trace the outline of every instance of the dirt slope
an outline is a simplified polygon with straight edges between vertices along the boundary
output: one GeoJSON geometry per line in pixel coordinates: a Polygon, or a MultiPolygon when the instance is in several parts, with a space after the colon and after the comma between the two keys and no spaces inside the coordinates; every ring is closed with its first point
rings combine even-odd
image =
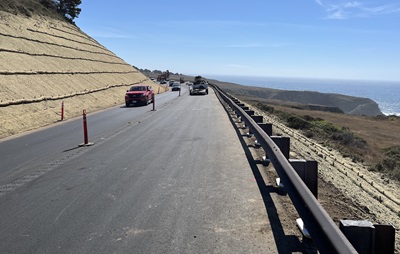
{"type": "Polygon", "coordinates": [[[157,93],[159,87],[130,65],[83,32],[77,27],[62,20],[47,15],[21,14],[14,14],[0,9],[0,139],[5,137],[54,123],[60,120],[61,103],[64,102],[65,108],[65,118],[69,119],[81,115],[84,108],[89,113],[124,103],[124,93],[132,85],[142,83],[152,85],[157,93]]]}

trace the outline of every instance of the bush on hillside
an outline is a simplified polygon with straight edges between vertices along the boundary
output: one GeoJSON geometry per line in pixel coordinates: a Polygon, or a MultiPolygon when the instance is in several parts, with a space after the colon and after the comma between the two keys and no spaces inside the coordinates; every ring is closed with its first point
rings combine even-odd
{"type": "Polygon", "coordinates": [[[308,129],[311,127],[311,123],[303,118],[295,115],[289,115],[286,120],[288,125],[288,127],[295,129],[301,129],[299,130],[308,129]]]}
{"type": "Polygon", "coordinates": [[[258,102],[260,103],[255,104],[257,105],[255,106],[263,111],[271,113],[274,113],[274,108],[265,104],[258,102]]]}
{"type": "Polygon", "coordinates": [[[384,153],[386,157],[383,161],[375,165],[376,166],[370,169],[372,170],[384,173],[388,175],[393,179],[400,181],[400,146],[394,146],[388,148],[384,150],[384,153]]]}
{"type": "Polygon", "coordinates": [[[52,3],[52,0],[42,0],[38,1],[26,0],[1,0],[0,3],[0,10],[3,11],[11,13],[17,15],[21,14],[27,16],[27,17],[31,17],[35,14],[44,15],[51,13],[52,12],[47,10],[47,9],[52,9],[54,14],[55,13],[55,9],[52,3]],[[49,7],[50,4],[50,8],[49,7]]]}
{"type": "Polygon", "coordinates": [[[73,20],[78,17],[81,11],[81,9],[77,7],[81,4],[81,0],[52,0],[54,5],[57,9],[57,11],[63,15],[68,22],[74,23],[73,20]]]}
{"type": "Polygon", "coordinates": [[[81,4],[81,0],[0,0],[0,10],[8,12],[16,15],[21,14],[31,18],[34,15],[44,15],[56,18],[63,18],[69,22],[74,24],[73,20],[79,16],[81,9],[77,7],[81,4]]]}
{"type": "Polygon", "coordinates": [[[276,111],[275,114],[285,121],[287,126],[291,128],[301,130],[304,135],[309,138],[313,138],[320,141],[325,142],[340,150],[343,156],[350,157],[354,161],[363,161],[362,157],[366,149],[368,149],[368,145],[366,141],[361,138],[356,136],[350,129],[343,127],[338,127],[329,122],[328,122],[321,118],[315,118],[308,115],[303,116],[280,111],[276,111]]]}

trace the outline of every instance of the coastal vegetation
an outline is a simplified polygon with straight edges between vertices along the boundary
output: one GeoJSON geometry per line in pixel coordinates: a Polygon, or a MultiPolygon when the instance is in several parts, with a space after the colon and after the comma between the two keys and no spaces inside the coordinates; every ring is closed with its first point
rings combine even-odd
{"type": "MultiPolygon", "coordinates": [[[[281,106],[279,110],[269,104],[260,102],[254,103],[255,106],[265,112],[276,115],[282,121],[290,128],[300,130],[302,134],[319,142],[324,145],[339,150],[344,157],[349,157],[355,162],[367,163],[370,170],[382,173],[385,178],[400,181],[400,146],[392,146],[373,152],[376,147],[369,144],[377,141],[377,137],[368,141],[359,135],[355,133],[355,129],[347,126],[341,126],[336,123],[331,122],[318,116],[316,117],[309,114],[300,114],[289,110],[291,107],[286,108],[281,106]]],[[[387,122],[398,121],[398,117],[392,116],[370,117],[383,123],[387,122]]]]}
{"type": "Polygon", "coordinates": [[[348,128],[337,126],[319,117],[316,118],[309,115],[298,115],[282,111],[276,110],[272,107],[258,102],[256,106],[261,109],[268,112],[273,113],[278,116],[281,120],[285,122],[288,127],[297,130],[301,130],[304,135],[309,138],[312,138],[326,145],[334,148],[340,150],[345,157],[351,157],[353,161],[363,162],[362,155],[368,147],[367,142],[359,137],[348,128]]]}
{"type": "Polygon", "coordinates": [[[400,144],[399,146],[395,146],[384,149],[385,159],[378,163],[374,166],[370,168],[371,170],[380,172],[389,176],[389,178],[394,179],[398,181],[400,181],[400,144]]]}
{"type": "MultiPolygon", "coordinates": [[[[60,14],[62,14],[68,22],[73,23],[74,23],[74,19],[78,17],[81,11],[81,9],[77,7],[81,4],[81,0],[52,0],[52,3],[60,14]]],[[[47,2],[44,0],[42,0],[42,2],[47,2]]]]}
{"type": "Polygon", "coordinates": [[[0,10],[8,12],[16,15],[21,14],[27,17],[31,17],[35,15],[39,15],[48,16],[57,19],[63,18],[67,22],[74,24],[74,19],[78,17],[81,11],[82,10],[78,7],[81,3],[81,0],[40,0],[36,1],[28,0],[0,0],[0,10]]]}

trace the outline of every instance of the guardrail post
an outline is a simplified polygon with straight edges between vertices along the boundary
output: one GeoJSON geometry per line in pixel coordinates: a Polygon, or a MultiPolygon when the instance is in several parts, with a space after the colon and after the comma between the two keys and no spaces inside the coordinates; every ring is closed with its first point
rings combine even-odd
{"type": "Polygon", "coordinates": [[[313,194],[315,198],[318,198],[318,165],[317,161],[310,161],[295,159],[289,159],[289,161],[292,166],[296,172],[300,177],[309,189],[313,194]]]}
{"type": "Polygon", "coordinates": [[[272,141],[279,147],[282,153],[285,157],[287,159],[289,159],[290,147],[290,139],[289,137],[275,136],[271,136],[272,141]]]}
{"type": "Polygon", "coordinates": [[[357,253],[364,254],[372,254],[375,248],[374,243],[375,233],[375,229],[372,223],[368,221],[344,220],[340,220],[339,227],[340,229],[355,249],[356,249],[357,253]]]}
{"type": "MultiPolygon", "coordinates": [[[[251,110],[244,110],[246,114],[250,116],[251,118],[255,113],[255,112],[251,110]]],[[[248,135],[251,136],[253,134],[250,128],[249,127],[249,131],[248,135]]]]}
{"type": "Polygon", "coordinates": [[[374,224],[375,230],[375,253],[394,253],[395,247],[395,228],[391,225],[386,225],[374,224]]]}
{"type": "Polygon", "coordinates": [[[259,116],[253,115],[251,117],[258,125],[263,122],[263,116],[259,116]]]}
{"type": "Polygon", "coordinates": [[[364,253],[368,254],[372,253],[393,254],[395,250],[395,229],[392,225],[372,224],[371,222],[364,220],[365,221],[351,220],[340,220],[339,228],[344,234],[358,252],[359,253],[364,254],[364,253]]]}
{"type": "Polygon", "coordinates": [[[250,116],[254,115],[255,112],[251,110],[245,110],[245,114],[246,113],[250,116]]]}
{"type": "Polygon", "coordinates": [[[268,136],[272,136],[272,124],[268,123],[260,123],[259,125],[268,136]]]}
{"type": "MultiPolygon", "coordinates": [[[[264,117],[260,116],[251,115],[251,118],[258,124],[262,123],[263,122],[263,118],[264,117]]],[[[250,127],[249,130],[249,135],[252,135],[253,131],[250,127]]]]}

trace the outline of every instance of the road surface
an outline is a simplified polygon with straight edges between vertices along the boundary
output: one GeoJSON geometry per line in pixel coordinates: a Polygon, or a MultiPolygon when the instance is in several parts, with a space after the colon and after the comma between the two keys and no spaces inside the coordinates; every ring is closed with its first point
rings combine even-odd
{"type": "Polygon", "coordinates": [[[0,141],[0,253],[276,253],[283,247],[277,247],[268,217],[266,206],[256,180],[237,133],[212,89],[207,96],[189,96],[185,86],[180,97],[176,91],[156,96],[157,110],[152,112],[152,105],[141,107],[117,107],[94,114],[88,114],[89,141],[95,144],[87,147],[77,146],[83,142],[82,119],[75,119],[16,138],[0,141]]]}

